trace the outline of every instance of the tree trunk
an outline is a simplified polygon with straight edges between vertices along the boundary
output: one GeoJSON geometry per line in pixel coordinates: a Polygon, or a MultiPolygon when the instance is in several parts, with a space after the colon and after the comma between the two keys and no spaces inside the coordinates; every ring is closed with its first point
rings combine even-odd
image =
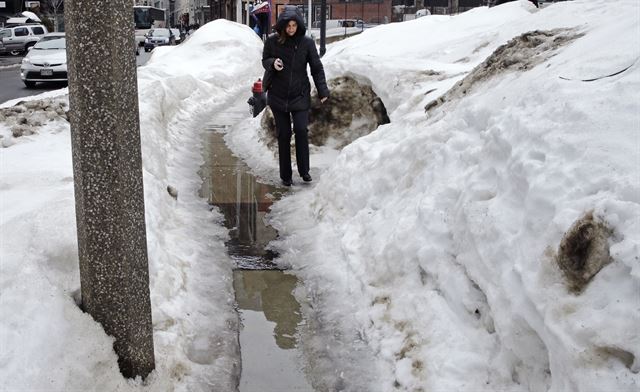
{"type": "Polygon", "coordinates": [[[82,301],[82,308],[102,325],[106,333],[115,338],[114,347],[122,374],[127,377],[146,376],[155,368],[146,240],[135,54],[134,31],[132,20],[133,10],[131,0],[75,0],[67,3],[65,9],[67,24],[70,117],[82,301]]]}

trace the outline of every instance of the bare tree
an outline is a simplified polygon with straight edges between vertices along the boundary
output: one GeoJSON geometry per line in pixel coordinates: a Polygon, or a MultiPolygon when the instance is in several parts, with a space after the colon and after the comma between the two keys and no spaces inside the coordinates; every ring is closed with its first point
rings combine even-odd
{"type": "Polygon", "coordinates": [[[63,5],[64,1],[65,0],[46,0],[47,3],[51,11],[52,10],[53,10],[54,18],[54,31],[58,31],[58,22],[57,17],[58,13],[63,5]]]}

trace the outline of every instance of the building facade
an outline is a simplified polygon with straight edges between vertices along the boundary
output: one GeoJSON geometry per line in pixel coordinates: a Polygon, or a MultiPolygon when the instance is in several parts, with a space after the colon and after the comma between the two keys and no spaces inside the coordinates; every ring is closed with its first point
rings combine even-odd
{"type": "MultiPolygon", "coordinates": [[[[359,19],[367,23],[385,23],[401,21],[413,18],[416,12],[421,9],[427,9],[432,14],[454,14],[466,11],[475,7],[492,5],[496,0],[327,0],[326,19],[359,19]]],[[[247,9],[261,2],[257,0],[174,0],[172,12],[175,16],[175,25],[202,25],[212,20],[222,18],[247,24],[247,9]]],[[[296,5],[302,9],[306,24],[315,27],[319,27],[321,0],[311,0],[311,23],[307,22],[309,5],[309,0],[267,0],[270,4],[271,12],[270,17],[271,25],[275,25],[278,16],[287,4],[296,5]]],[[[135,0],[148,3],[161,2],[168,3],[168,0],[135,0]]]]}
{"type": "MultiPolygon", "coordinates": [[[[357,19],[362,20],[366,23],[387,23],[391,21],[391,5],[393,0],[326,0],[326,19],[357,19]]],[[[307,20],[309,2],[304,0],[273,0],[272,21],[274,25],[278,16],[287,4],[296,5],[303,10],[306,24],[315,27],[319,27],[321,16],[321,2],[318,0],[311,1],[312,10],[311,17],[311,25],[307,20]]]]}
{"type": "Polygon", "coordinates": [[[193,25],[202,25],[215,18],[212,15],[211,0],[175,0],[174,7],[172,15],[175,17],[175,26],[183,26],[185,27],[193,25]]]}

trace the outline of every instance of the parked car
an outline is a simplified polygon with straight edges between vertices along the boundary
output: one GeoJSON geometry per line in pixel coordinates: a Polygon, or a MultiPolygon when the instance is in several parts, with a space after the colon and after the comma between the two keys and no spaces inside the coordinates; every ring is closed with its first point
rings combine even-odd
{"type": "Polygon", "coordinates": [[[52,33],[48,33],[43,36],[38,42],[46,41],[51,40],[62,38],[65,38],[65,33],[63,32],[56,32],[52,33]]]}
{"type": "MultiPolygon", "coordinates": [[[[360,19],[326,19],[326,29],[342,28],[346,27],[349,28],[354,27],[363,28],[364,22],[360,19]]],[[[321,21],[313,21],[313,27],[319,29],[320,27],[321,21]]]]}
{"type": "Polygon", "coordinates": [[[340,20],[339,25],[340,23],[340,27],[346,27],[348,28],[353,27],[357,27],[362,28],[363,24],[363,21],[359,19],[343,19],[345,20],[340,20]]]}
{"type": "Polygon", "coordinates": [[[156,28],[149,31],[145,40],[144,46],[145,52],[149,52],[158,46],[171,45],[175,45],[175,37],[169,28],[156,28]]]}
{"type": "Polygon", "coordinates": [[[21,79],[27,88],[34,88],[37,82],[68,82],[66,51],[66,39],[64,33],[52,33],[46,35],[30,49],[22,61],[21,68],[21,79]]]}
{"type": "Polygon", "coordinates": [[[429,10],[425,8],[426,9],[421,9],[416,11],[415,16],[416,19],[422,17],[431,15],[431,13],[429,10]]]}
{"type": "Polygon", "coordinates": [[[30,24],[28,25],[19,25],[0,29],[0,53],[9,53],[12,55],[18,55],[26,52],[28,48],[36,44],[48,31],[44,25],[36,24],[30,24]]]}

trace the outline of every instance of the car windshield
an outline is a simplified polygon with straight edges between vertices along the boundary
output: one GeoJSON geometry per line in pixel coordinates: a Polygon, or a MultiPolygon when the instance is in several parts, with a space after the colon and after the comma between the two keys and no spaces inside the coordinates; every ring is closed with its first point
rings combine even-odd
{"type": "Polygon", "coordinates": [[[57,37],[53,38],[41,39],[34,47],[34,49],[43,50],[62,49],[66,49],[66,38],[57,37]]]}
{"type": "Polygon", "coordinates": [[[151,32],[151,35],[155,37],[169,37],[170,35],[170,31],[167,29],[156,29],[151,32]]]}

